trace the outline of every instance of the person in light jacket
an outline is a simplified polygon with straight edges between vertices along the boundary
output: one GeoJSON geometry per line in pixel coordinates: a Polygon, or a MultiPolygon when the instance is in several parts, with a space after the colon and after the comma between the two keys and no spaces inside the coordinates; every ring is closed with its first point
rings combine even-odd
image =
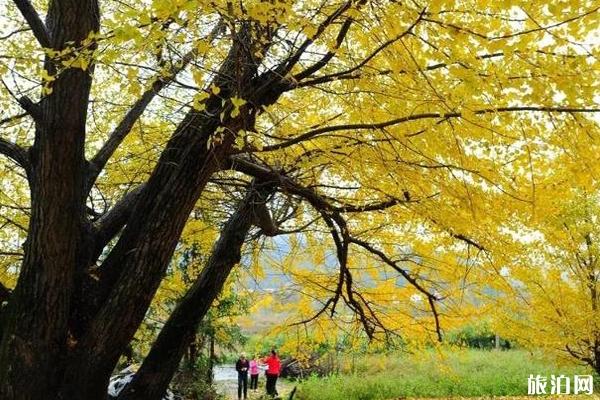
{"type": "Polygon", "coordinates": [[[254,359],[253,359],[249,361],[250,384],[250,389],[256,391],[258,388],[259,366],[259,363],[258,358],[255,354],[254,359]]]}

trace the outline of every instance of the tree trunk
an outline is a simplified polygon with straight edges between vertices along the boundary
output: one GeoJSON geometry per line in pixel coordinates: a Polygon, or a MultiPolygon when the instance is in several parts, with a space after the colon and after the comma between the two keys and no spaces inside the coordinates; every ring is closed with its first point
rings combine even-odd
{"type": "Polygon", "coordinates": [[[194,206],[210,177],[218,167],[215,161],[224,157],[225,149],[207,152],[207,141],[216,127],[216,121],[209,121],[198,130],[190,128],[198,138],[179,159],[181,142],[175,138],[167,148],[157,167],[158,173],[150,179],[135,210],[117,244],[107,259],[105,265],[111,272],[115,270],[115,287],[107,287],[105,302],[100,301],[101,306],[77,346],[69,361],[63,392],[64,399],[79,398],[88,400],[102,399],[110,375],[116,363],[139,326],[166,270],[189,214],[194,206]]]}
{"type": "MultiPolygon", "coordinates": [[[[255,219],[254,210],[257,204],[264,203],[270,191],[265,188],[253,187],[237,210],[225,225],[209,259],[198,278],[170,316],[134,379],[120,394],[119,400],[159,400],[166,390],[186,350],[190,345],[201,321],[220,292],[232,269],[241,260],[241,249],[251,225],[255,219]]],[[[213,363],[214,351],[214,335],[211,335],[209,365],[213,363]]]]}
{"type": "Polygon", "coordinates": [[[187,365],[189,369],[194,369],[197,360],[198,354],[197,336],[198,335],[194,334],[189,345],[187,355],[187,365]]]}
{"type": "Polygon", "coordinates": [[[209,346],[209,353],[207,373],[207,381],[209,385],[213,385],[214,375],[213,373],[214,369],[214,365],[216,356],[215,351],[215,337],[214,332],[211,332],[209,346]]]}
{"type": "MultiPolygon", "coordinates": [[[[44,98],[39,105],[31,104],[30,111],[36,122],[34,145],[30,150],[31,170],[29,174],[31,197],[31,213],[23,263],[17,284],[3,317],[3,328],[0,343],[0,399],[50,399],[55,397],[63,370],[64,355],[67,349],[69,312],[76,272],[81,263],[79,257],[85,237],[84,196],[85,159],[84,154],[85,129],[92,70],[74,68],[58,71],[61,60],[46,59],[45,69],[56,78],[52,83],[52,93],[44,98]]],[[[49,4],[47,17],[48,39],[52,48],[56,50],[65,49],[70,41],[75,47],[92,32],[99,30],[99,10],[96,0],[51,0],[49,4]]]]}
{"type": "MultiPolygon", "coordinates": [[[[233,40],[229,54],[212,82],[221,92],[204,100],[204,111],[191,110],[173,133],[152,174],[130,203],[135,206],[114,220],[110,230],[96,230],[85,216],[86,179],[90,178],[84,154],[85,130],[92,69],[69,68],[56,72],[66,59],[46,60],[46,70],[56,78],[52,83],[52,92],[37,105],[28,103],[36,123],[36,133],[27,171],[31,187],[31,217],[24,258],[17,285],[2,316],[3,327],[0,339],[0,398],[9,400],[68,399],[104,400],[110,375],[142,321],[165,272],[189,215],[212,175],[225,164],[238,131],[253,128],[255,114],[261,105],[259,101],[242,106],[235,117],[231,117],[231,96],[249,99],[255,88],[258,63],[253,41],[264,47],[250,31],[251,24],[244,24],[233,40]],[[119,239],[99,269],[99,281],[88,291],[86,278],[102,249],[120,231],[119,239]],[[218,127],[225,129],[217,140],[212,140],[218,127]]],[[[49,0],[46,41],[44,23],[35,24],[34,33],[56,50],[64,49],[67,42],[76,47],[94,31],[99,31],[99,14],[97,0],[49,0]]],[[[177,362],[182,357],[177,346],[177,362]]],[[[188,335],[181,340],[189,343],[188,335]]]]}
{"type": "Polygon", "coordinates": [[[189,215],[211,177],[225,162],[233,145],[235,133],[253,123],[254,111],[248,108],[241,110],[238,117],[221,119],[229,104],[224,100],[241,90],[231,79],[231,75],[246,79],[241,82],[247,82],[257,71],[245,42],[241,40],[233,43],[228,56],[215,78],[214,84],[221,88],[219,95],[213,95],[206,100],[204,111],[191,110],[176,129],[161,156],[155,169],[144,186],[135,207],[118,241],[100,268],[100,290],[97,297],[97,309],[90,310],[91,320],[68,361],[60,398],[95,400],[103,400],[110,375],[116,363],[138,328],[163,277],[189,215]],[[227,128],[220,142],[210,143],[217,128],[224,124],[227,128]]]}

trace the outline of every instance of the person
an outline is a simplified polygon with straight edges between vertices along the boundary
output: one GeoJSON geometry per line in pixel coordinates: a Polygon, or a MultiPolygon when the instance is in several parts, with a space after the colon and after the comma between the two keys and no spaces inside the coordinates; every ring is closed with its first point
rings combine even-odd
{"type": "Polygon", "coordinates": [[[281,363],[279,359],[275,350],[273,349],[268,357],[265,358],[264,362],[267,366],[266,375],[266,388],[267,394],[273,397],[278,395],[277,391],[276,386],[277,379],[280,373],[281,363]]]}
{"type": "Polygon", "coordinates": [[[250,389],[256,391],[258,388],[258,378],[259,374],[258,357],[255,355],[253,359],[249,362],[250,384],[250,389]]]}
{"type": "Polygon", "coordinates": [[[246,358],[245,353],[241,353],[240,357],[236,363],[236,370],[238,373],[238,400],[242,400],[242,392],[243,394],[243,398],[247,399],[248,372],[249,368],[249,362],[246,358]]]}

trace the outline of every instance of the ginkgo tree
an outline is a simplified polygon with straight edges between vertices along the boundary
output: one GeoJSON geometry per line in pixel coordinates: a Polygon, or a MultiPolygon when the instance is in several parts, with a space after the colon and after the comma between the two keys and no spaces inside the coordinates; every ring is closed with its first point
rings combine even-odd
{"type": "MultiPolygon", "coordinates": [[[[570,151],[568,138],[596,135],[597,47],[594,42],[598,8],[594,1],[525,2],[349,0],[335,1],[72,0],[2,0],[0,68],[2,191],[3,278],[0,353],[0,396],[9,399],[105,399],[108,378],[141,324],[172,259],[191,213],[199,203],[216,217],[201,220],[213,229],[204,239],[205,265],[161,330],[133,381],[120,393],[119,399],[158,399],[163,394],[195,330],[240,258],[245,240],[304,231],[316,253],[333,248],[335,268],[325,261],[305,292],[313,298],[313,313],[299,323],[348,314],[374,339],[391,334],[432,334],[441,341],[443,326],[459,308],[472,257],[489,257],[501,248],[501,222],[548,199],[536,191],[535,172],[549,170],[554,152],[570,151]],[[382,273],[368,273],[374,264],[382,273]]],[[[476,270],[472,275],[483,278],[487,272],[476,270]]]]}
{"type": "Polygon", "coordinates": [[[582,189],[574,190],[573,198],[557,204],[553,213],[537,221],[537,230],[521,236],[527,240],[522,245],[527,249],[516,252],[506,270],[507,280],[492,303],[507,312],[497,315],[497,329],[506,337],[514,338],[521,342],[578,362],[593,368],[596,372],[600,372],[600,314],[599,310],[600,292],[600,270],[598,264],[598,193],[596,188],[591,195],[582,189]]]}

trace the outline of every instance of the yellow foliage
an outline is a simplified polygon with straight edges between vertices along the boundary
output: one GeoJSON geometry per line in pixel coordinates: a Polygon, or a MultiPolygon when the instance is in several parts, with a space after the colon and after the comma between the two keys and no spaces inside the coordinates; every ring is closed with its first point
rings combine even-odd
{"type": "MultiPolygon", "coordinates": [[[[436,340],[436,324],[447,330],[491,312],[506,335],[557,348],[597,332],[599,321],[586,293],[585,276],[571,267],[585,240],[585,232],[596,232],[597,221],[585,223],[578,201],[597,199],[600,149],[598,122],[598,43],[590,43],[598,34],[597,3],[592,0],[572,2],[523,1],[435,0],[420,2],[352,2],[340,11],[338,2],[306,1],[253,1],[156,0],[120,2],[104,6],[101,32],[91,32],[86,41],[61,49],[39,49],[29,31],[20,31],[18,12],[12,3],[2,4],[6,22],[0,34],[0,74],[4,82],[12,80],[37,103],[52,95],[52,85],[66,70],[79,69],[94,75],[84,151],[90,160],[135,103],[162,83],[166,86],[138,118],[96,182],[88,204],[101,215],[131,189],[148,180],[173,131],[190,107],[205,117],[207,100],[216,99],[232,111],[221,113],[206,147],[214,150],[235,127],[236,153],[273,171],[289,174],[298,186],[308,188],[331,203],[330,209],[316,210],[313,202],[303,200],[281,229],[291,232],[285,242],[267,242],[287,254],[269,259],[258,247],[241,262],[258,281],[274,271],[285,277],[277,281],[289,298],[263,295],[254,308],[278,307],[287,322],[311,319],[339,291],[339,254],[326,219],[341,214],[348,225],[343,233],[356,239],[348,245],[347,275],[351,275],[354,292],[339,294],[335,311],[324,311],[306,330],[317,343],[335,340],[341,325],[354,334],[362,322],[350,305],[352,297],[379,318],[382,327],[416,343],[436,340]],[[212,82],[232,48],[241,27],[254,27],[248,34],[256,43],[257,75],[269,70],[277,76],[276,65],[300,49],[309,49],[280,78],[290,87],[278,100],[257,108],[249,118],[235,125],[254,104],[253,93],[230,93],[212,82]],[[44,57],[57,61],[62,69],[54,72],[41,67],[44,57]],[[322,57],[328,62],[307,77],[302,75],[322,57]],[[364,242],[387,256],[387,261],[358,242],[364,242]],[[429,299],[439,305],[440,315],[433,315],[429,299]],[[344,37],[339,39],[339,27],[351,22],[344,37]],[[374,203],[395,203],[382,209],[369,209],[374,203]],[[543,343],[528,332],[544,332],[543,343]],[[329,28],[324,23],[330,14],[336,18],[329,28]],[[279,35],[266,39],[264,31],[279,35]],[[575,214],[564,211],[575,204],[575,214]]],[[[180,297],[201,269],[230,210],[239,199],[239,186],[251,179],[233,171],[220,171],[202,194],[186,226],[167,275],[153,303],[157,316],[166,317],[174,300],[180,297]],[[179,268],[191,247],[198,255],[184,275],[179,268]]],[[[13,287],[29,217],[29,194],[22,172],[3,158],[0,162],[0,244],[8,256],[0,260],[0,281],[13,287]]],[[[0,124],[1,136],[27,148],[35,135],[31,118],[26,117],[0,124]]],[[[17,96],[0,86],[0,117],[22,113],[17,96]]],[[[285,215],[301,197],[282,189],[277,198],[285,215]]],[[[240,88],[249,82],[237,82],[231,87],[240,88]]],[[[592,204],[589,215],[598,215],[592,204]]]]}

